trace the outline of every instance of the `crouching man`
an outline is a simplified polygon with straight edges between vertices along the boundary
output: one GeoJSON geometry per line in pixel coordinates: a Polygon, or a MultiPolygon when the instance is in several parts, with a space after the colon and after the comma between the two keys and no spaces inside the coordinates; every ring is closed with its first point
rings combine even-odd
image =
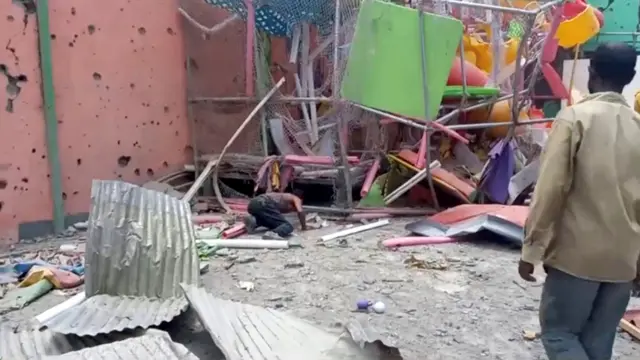
{"type": "Polygon", "coordinates": [[[305,215],[302,209],[302,201],[298,196],[287,193],[266,193],[253,198],[248,205],[248,211],[249,215],[245,217],[244,221],[246,229],[250,233],[254,232],[258,227],[264,227],[269,230],[264,237],[267,238],[285,238],[290,237],[294,229],[293,225],[282,215],[287,213],[296,212],[303,231],[307,229],[305,215]]]}

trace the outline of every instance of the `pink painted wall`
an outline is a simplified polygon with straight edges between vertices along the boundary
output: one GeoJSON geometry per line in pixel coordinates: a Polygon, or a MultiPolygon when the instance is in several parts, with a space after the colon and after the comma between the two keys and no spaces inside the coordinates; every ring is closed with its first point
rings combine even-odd
{"type": "Polygon", "coordinates": [[[45,149],[44,118],[42,112],[42,105],[35,16],[28,16],[26,26],[23,22],[24,11],[9,1],[1,1],[0,6],[0,37],[0,64],[5,65],[10,76],[26,75],[27,81],[20,84],[21,90],[17,96],[11,94],[6,88],[8,81],[6,76],[0,74],[0,231],[0,244],[17,238],[17,223],[51,218],[51,203],[50,188],[47,177],[49,170],[45,149]],[[6,107],[13,97],[13,112],[6,111],[6,107]]]}
{"type": "MultiPolygon", "coordinates": [[[[101,2],[75,1],[50,1],[50,10],[54,73],[65,208],[67,214],[85,213],[88,209],[91,179],[117,179],[140,184],[181,168],[191,161],[190,133],[186,113],[186,83],[184,37],[197,39],[187,40],[201,47],[192,51],[201,70],[196,90],[203,96],[214,94],[232,96],[243,88],[243,53],[242,49],[243,23],[237,24],[225,34],[200,43],[201,33],[189,31],[184,35],[182,20],[176,11],[177,3],[172,0],[114,0],[101,2]],[[213,61],[222,61],[222,67],[213,61]]],[[[0,64],[5,64],[11,75],[23,74],[27,77],[10,113],[4,110],[9,95],[4,89],[8,79],[0,74],[0,230],[0,245],[17,241],[17,226],[21,223],[52,219],[52,209],[40,81],[36,18],[33,14],[26,17],[26,27],[23,22],[24,10],[8,1],[1,1],[0,9],[0,44],[8,47],[0,49],[0,64]]],[[[221,131],[219,125],[208,125],[208,132],[198,137],[200,143],[207,144],[206,151],[219,150],[230,135],[230,130],[221,131]]],[[[226,114],[218,119],[205,109],[196,112],[201,122],[218,120],[232,128],[244,117],[244,111],[226,114]]],[[[208,7],[196,9],[195,16],[202,17],[198,11],[207,11],[208,21],[214,23],[228,16],[223,11],[213,11],[208,7]]],[[[249,130],[245,141],[258,133],[255,128],[249,130]]],[[[238,145],[236,151],[248,147],[238,145]]]]}

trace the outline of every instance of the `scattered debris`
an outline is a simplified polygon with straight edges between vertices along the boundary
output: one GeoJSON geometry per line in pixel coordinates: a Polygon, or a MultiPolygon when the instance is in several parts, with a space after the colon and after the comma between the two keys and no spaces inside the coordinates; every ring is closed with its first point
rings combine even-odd
{"type": "Polygon", "coordinates": [[[402,262],[409,268],[421,269],[426,270],[445,270],[449,268],[449,264],[447,262],[444,258],[433,260],[425,260],[419,259],[412,255],[402,262]]]}
{"type": "Polygon", "coordinates": [[[537,332],[529,330],[524,330],[522,335],[524,339],[528,341],[532,341],[538,339],[540,334],[537,332]]]}
{"type": "Polygon", "coordinates": [[[340,231],[325,235],[320,238],[320,241],[325,242],[354,234],[370,230],[384,226],[389,225],[390,223],[389,219],[385,219],[375,222],[360,226],[348,228],[340,231]]]}
{"type": "Polygon", "coordinates": [[[245,290],[250,292],[255,290],[255,285],[253,282],[245,281],[240,281],[237,283],[237,287],[243,290],[245,290]]]}

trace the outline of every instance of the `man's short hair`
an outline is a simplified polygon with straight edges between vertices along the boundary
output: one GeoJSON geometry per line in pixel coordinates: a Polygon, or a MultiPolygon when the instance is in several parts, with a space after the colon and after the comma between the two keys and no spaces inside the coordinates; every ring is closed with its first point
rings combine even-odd
{"type": "Polygon", "coordinates": [[[623,87],[629,84],[632,80],[635,74],[635,70],[637,55],[634,48],[624,43],[618,42],[601,43],[596,49],[591,58],[590,65],[595,74],[603,80],[623,87]]]}

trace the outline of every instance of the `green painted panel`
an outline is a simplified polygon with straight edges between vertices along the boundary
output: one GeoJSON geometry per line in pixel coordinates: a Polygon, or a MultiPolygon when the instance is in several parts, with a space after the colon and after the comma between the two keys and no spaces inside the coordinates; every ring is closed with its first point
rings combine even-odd
{"type": "Polygon", "coordinates": [[[599,43],[608,42],[625,42],[635,47],[637,51],[640,51],[640,38],[637,36],[640,35],[640,1],[636,0],[589,0],[588,3],[600,9],[604,16],[604,26],[601,30],[600,34],[586,44],[584,50],[589,51],[594,50],[599,43]],[[615,34],[617,33],[628,33],[626,34],[615,34]]]}
{"type": "MultiPolygon", "coordinates": [[[[366,106],[414,118],[425,119],[422,86],[421,49],[418,28],[418,15],[416,10],[394,4],[377,1],[364,1],[359,12],[346,70],[342,84],[342,96],[347,99],[366,106]]],[[[455,19],[425,13],[424,31],[427,54],[427,76],[428,80],[430,117],[436,117],[463,28],[462,23],[455,19]]]]}

